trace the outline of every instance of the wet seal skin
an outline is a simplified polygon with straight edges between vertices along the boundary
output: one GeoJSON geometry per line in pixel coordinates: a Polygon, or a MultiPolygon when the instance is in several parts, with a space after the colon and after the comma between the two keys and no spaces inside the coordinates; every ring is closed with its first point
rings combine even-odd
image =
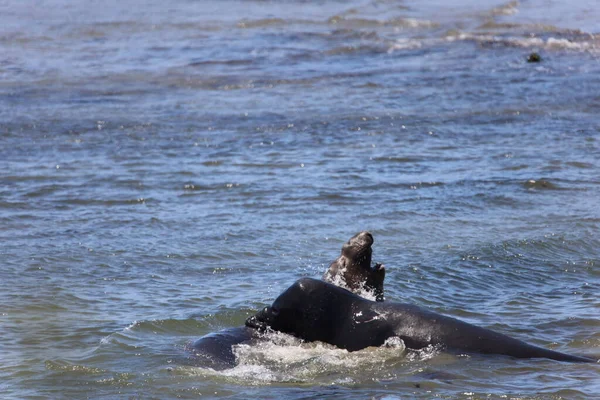
{"type": "Polygon", "coordinates": [[[384,290],[383,285],[386,271],[384,265],[377,263],[372,268],[372,247],[374,240],[372,234],[367,231],[362,231],[353,236],[343,245],[340,256],[330,264],[329,268],[324,274],[322,279],[327,282],[344,287],[353,292],[359,294],[363,291],[374,294],[376,301],[384,301],[384,290]]]}
{"type": "Polygon", "coordinates": [[[263,339],[262,336],[258,330],[245,326],[240,327],[235,327],[208,334],[198,339],[185,347],[196,356],[196,364],[216,370],[222,370],[234,367],[236,364],[236,357],[233,350],[233,345],[246,344],[251,344],[263,339]]]}
{"type": "Polygon", "coordinates": [[[367,300],[344,289],[322,281],[308,278],[304,278],[297,281],[279,296],[270,307],[265,308],[247,320],[245,325],[262,331],[269,328],[273,330],[290,334],[307,341],[322,341],[350,351],[356,351],[371,346],[381,346],[390,337],[400,337],[408,349],[420,349],[431,345],[440,346],[452,351],[504,355],[519,358],[547,358],[560,361],[579,362],[598,362],[590,358],[566,354],[531,345],[520,340],[409,304],[390,302],[375,302],[367,300]]]}

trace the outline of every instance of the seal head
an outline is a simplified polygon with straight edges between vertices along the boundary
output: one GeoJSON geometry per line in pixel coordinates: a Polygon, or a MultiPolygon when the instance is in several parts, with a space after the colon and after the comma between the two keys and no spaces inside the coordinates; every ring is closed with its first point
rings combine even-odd
{"type": "Polygon", "coordinates": [[[366,230],[358,233],[351,238],[343,245],[340,256],[330,264],[329,269],[324,273],[323,280],[347,289],[355,293],[367,292],[372,293],[377,301],[384,301],[384,291],[383,284],[385,277],[385,266],[379,263],[371,267],[372,257],[372,247],[374,240],[372,234],[366,230]]]}

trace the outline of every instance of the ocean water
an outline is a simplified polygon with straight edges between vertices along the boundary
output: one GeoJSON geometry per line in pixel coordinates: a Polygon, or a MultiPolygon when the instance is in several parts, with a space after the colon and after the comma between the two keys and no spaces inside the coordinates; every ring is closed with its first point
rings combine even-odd
{"type": "Polygon", "coordinates": [[[407,354],[400,343],[353,353],[280,335],[263,346],[237,348],[238,367],[217,372],[196,365],[184,346],[205,334],[240,324],[302,276],[320,277],[350,235],[369,229],[375,237],[374,260],[386,264],[386,300],[414,303],[552,349],[600,358],[600,8],[595,1],[342,1],[132,1],[0,0],[0,397],[7,399],[327,398],[354,399],[446,398],[451,399],[523,399],[600,398],[600,366],[477,355],[455,356],[436,348],[407,354]],[[542,56],[539,63],[526,62],[532,51],[542,56]]]}

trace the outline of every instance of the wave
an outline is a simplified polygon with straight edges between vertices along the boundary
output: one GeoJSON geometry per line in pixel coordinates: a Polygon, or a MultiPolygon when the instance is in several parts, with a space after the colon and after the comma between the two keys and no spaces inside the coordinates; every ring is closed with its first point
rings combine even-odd
{"type": "Polygon", "coordinates": [[[600,41],[595,36],[584,34],[574,35],[570,38],[562,37],[560,35],[547,37],[527,36],[496,35],[485,33],[475,33],[455,31],[450,31],[440,38],[399,38],[394,41],[388,49],[388,53],[400,50],[404,50],[417,49],[426,47],[428,48],[454,42],[473,42],[483,47],[507,47],[530,48],[539,50],[556,51],[568,51],[587,52],[597,54],[600,50],[600,41]]]}

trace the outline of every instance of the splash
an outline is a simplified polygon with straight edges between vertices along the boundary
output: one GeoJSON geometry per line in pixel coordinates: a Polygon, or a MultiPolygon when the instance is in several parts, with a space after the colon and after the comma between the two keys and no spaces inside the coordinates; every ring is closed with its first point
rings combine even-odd
{"type": "Polygon", "coordinates": [[[352,292],[359,296],[372,301],[376,301],[376,294],[374,290],[367,289],[364,286],[356,290],[350,288],[347,284],[344,278],[343,278],[346,272],[346,266],[345,268],[340,269],[337,274],[333,276],[327,270],[326,275],[326,281],[334,285],[342,288],[352,292]]]}
{"type": "Polygon", "coordinates": [[[370,347],[353,353],[322,342],[306,343],[290,335],[271,331],[269,340],[253,345],[245,344],[234,346],[237,363],[236,367],[222,371],[195,367],[187,372],[191,374],[204,376],[239,384],[256,385],[267,385],[272,383],[317,384],[327,384],[350,385],[369,379],[387,378],[389,367],[408,360],[403,341],[397,337],[390,338],[380,347],[370,347]]]}

